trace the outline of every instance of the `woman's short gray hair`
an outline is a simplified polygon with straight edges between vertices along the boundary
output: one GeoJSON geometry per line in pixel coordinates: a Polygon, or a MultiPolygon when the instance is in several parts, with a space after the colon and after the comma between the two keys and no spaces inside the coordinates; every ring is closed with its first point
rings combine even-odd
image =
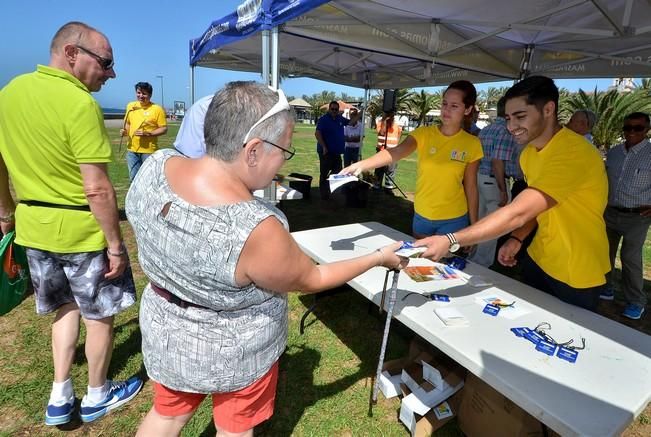
{"type": "MultiPolygon", "coordinates": [[[[215,94],[205,116],[204,131],[207,155],[223,161],[230,162],[234,160],[242,150],[246,134],[252,126],[278,102],[278,93],[266,86],[256,82],[235,81],[227,84],[215,94]]],[[[290,110],[280,112],[264,121],[253,129],[248,139],[258,138],[276,143],[293,121],[293,115],[290,110]]],[[[264,145],[269,149],[274,146],[264,145]]]]}
{"type": "Polygon", "coordinates": [[[583,113],[586,118],[588,129],[591,133],[597,121],[597,117],[595,113],[593,111],[586,109],[582,109],[575,111],[578,113],[583,113]]]}

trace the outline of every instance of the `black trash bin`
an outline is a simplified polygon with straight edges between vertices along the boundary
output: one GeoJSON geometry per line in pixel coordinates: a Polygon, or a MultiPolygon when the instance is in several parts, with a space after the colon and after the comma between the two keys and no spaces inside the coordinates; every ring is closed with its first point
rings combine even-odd
{"type": "Polygon", "coordinates": [[[291,188],[302,193],[304,199],[310,199],[311,184],[313,177],[309,175],[297,173],[290,173],[287,177],[295,178],[301,180],[290,180],[289,183],[290,188],[291,188]]]}

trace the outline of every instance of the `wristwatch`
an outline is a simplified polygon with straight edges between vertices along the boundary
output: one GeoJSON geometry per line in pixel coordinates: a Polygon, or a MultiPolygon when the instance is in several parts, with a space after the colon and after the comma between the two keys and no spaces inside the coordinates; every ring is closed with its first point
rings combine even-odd
{"type": "Polygon", "coordinates": [[[454,234],[453,233],[449,233],[445,235],[448,239],[450,243],[449,248],[449,252],[453,253],[457,252],[460,248],[461,247],[454,234]]]}

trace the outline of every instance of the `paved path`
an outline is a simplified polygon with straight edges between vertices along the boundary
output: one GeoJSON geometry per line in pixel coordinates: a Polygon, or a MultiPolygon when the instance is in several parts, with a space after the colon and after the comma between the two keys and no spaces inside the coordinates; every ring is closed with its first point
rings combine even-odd
{"type": "Polygon", "coordinates": [[[107,119],[109,120],[104,120],[105,126],[108,128],[121,128],[122,126],[123,120],[121,119],[107,119]]]}

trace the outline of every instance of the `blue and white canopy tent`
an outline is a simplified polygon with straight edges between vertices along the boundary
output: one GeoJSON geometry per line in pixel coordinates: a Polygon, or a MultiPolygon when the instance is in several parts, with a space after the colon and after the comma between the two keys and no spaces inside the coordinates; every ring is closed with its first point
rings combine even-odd
{"type": "Polygon", "coordinates": [[[476,83],[520,79],[530,74],[541,74],[556,78],[651,77],[651,0],[330,0],[246,0],[232,13],[213,22],[199,38],[190,41],[191,98],[194,102],[194,67],[202,67],[262,73],[263,81],[277,87],[280,77],[307,77],[365,89],[365,108],[370,89],[442,86],[459,79],[466,79],[476,83]]]}
{"type": "Polygon", "coordinates": [[[271,53],[263,54],[263,31],[276,29],[278,36],[277,51],[271,58],[277,65],[276,73],[288,77],[308,77],[361,88],[401,88],[445,85],[456,79],[467,79],[476,82],[516,80],[529,74],[542,74],[556,78],[644,77],[651,76],[651,0],[543,0],[529,1],[507,0],[331,0],[249,0],[240,5],[237,11],[211,24],[201,37],[190,42],[190,66],[264,73],[263,67],[271,53]]]}
{"type": "Polygon", "coordinates": [[[190,41],[191,89],[191,98],[194,103],[194,67],[198,65],[207,67],[254,72],[258,71],[263,74],[264,81],[278,87],[278,62],[279,58],[278,45],[278,27],[288,21],[316,8],[329,0],[245,0],[233,13],[213,22],[201,37],[190,41]],[[238,44],[250,45],[255,39],[254,62],[250,63],[246,59],[235,54],[228,57],[246,66],[245,68],[233,65],[228,69],[228,62],[221,61],[215,65],[209,58],[220,52],[223,47],[238,44]],[[273,31],[272,39],[270,47],[269,30],[273,31]],[[274,65],[273,69],[270,68],[270,60],[274,65]],[[271,71],[274,76],[273,80],[269,75],[271,71]],[[271,60],[270,49],[273,51],[271,60]]]}

